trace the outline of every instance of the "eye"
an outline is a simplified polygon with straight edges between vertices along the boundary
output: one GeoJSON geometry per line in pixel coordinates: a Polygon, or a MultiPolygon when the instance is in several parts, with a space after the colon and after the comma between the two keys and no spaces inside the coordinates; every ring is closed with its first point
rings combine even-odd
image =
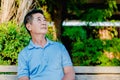
{"type": "Polygon", "coordinates": [[[41,19],[39,18],[36,20],[41,21],[41,19]]]}

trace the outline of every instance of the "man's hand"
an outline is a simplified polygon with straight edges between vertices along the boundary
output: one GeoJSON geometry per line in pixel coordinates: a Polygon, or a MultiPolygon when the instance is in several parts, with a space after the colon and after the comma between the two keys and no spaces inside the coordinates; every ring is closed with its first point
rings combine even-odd
{"type": "Polygon", "coordinates": [[[18,79],[20,80],[29,80],[29,78],[25,76],[26,77],[22,77],[18,79]]]}

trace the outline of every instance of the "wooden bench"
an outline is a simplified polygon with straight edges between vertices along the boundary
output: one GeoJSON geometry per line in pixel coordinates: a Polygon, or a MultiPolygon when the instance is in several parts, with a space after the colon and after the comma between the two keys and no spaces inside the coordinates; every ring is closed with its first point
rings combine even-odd
{"type": "MultiPolygon", "coordinates": [[[[74,80],[120,80],[120,67],[119,66],[117,67],[104,67],[96,66],[98,67],[90,66],[74,66],[74,67],[76,74],[76,79],[74,80]]],[[[17,66],[0,66],[0,80],[18,80],[17,77],[17,66]]]]}

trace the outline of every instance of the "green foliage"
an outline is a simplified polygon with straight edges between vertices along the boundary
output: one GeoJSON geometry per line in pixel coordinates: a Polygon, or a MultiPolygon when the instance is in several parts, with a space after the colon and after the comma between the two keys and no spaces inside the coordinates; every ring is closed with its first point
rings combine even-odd
{"type": "Polygon", "coordinates": [[[28,44],[30,37],[28,33],[25,29],[25,28],[18,26],[14,23],[13,22],[10,22],[2,24],[0,26],[0,64],[4,65],[7,64],[5,65],[12,64],[10,65],[17,64],[17,58],[18,54],[23,47],[24,47],[28,44]]]}
{"type": "MultiPolygon", "coordinates": [[[[64,31],[63,36],[65,36],[65,37],[70,39],[71,43],[72,44],[66,45],[71,47],[70,51],[72,55],[73,64],[76,66],[95,66],[99,65],[104,66],[120,66],[120,58],[117,58],[118,56],[120,57],[120,47],[119,49],[120,43],[120,39],[116,38],[114,38],[111,40],[104,40],[96,39],[89,37],[87,37],[86,33],[86,29],[85,31],[84,27],[63,27],[65,28],[64,31]],[[108,52],[108,56],[112,51],[113,55],[117,55],[112,58],[109,58],[106,54],[105,56],[105,51],[108,52]]],[[[89,34],[91,34],[90,32],[89,34]]]]}
{"type": "Polygon", "coordinates": [[[107,0],[107,2],[106,2],[108,7],[107,8],[106,10],[105,8],[106,15],[107,17],[111,17],[112,16],[114,12],[118,10],[116,0],[107,0]]]}
{"type": "Polygon", "coordinates": [[[104,21],[105,19],[105,15],[106,17],[105,12],[105,11],[101,9],[100,9],[91,8],[87,10],[83,15],[82,20],[89,21],[94,21],[92,22],[100,21],[104,21]]]}
{"type": "MultiPolygon", "coordinates": [[[[88,8],[81,13],[78,14],[82,14],[82,16],[80,17],[82,20],[95,22],[98,21],[104,21],[109,20],[106,18],[110,18],[114,13],[115,12],[118,10],[116,2],[116,0],[105,0],[105,4],[103,4],[107,6],[106,7],[101,9],[102,8],[94,8],[96,7],[90,8],[92,7],[88,8]]],[[[76,9],[75,11],[77,12],[76,9]]]]}
{"type": "Polygon", "coordinates": [[[98,61],[101,63],[100,66],[120,66],[120,59],[115,58],[111,59],[110,59],[104,55],[100,55],[102,56],[99,56],[98,61]]]}
{"type": "Polygon", "coordinates": [[[52,28],[54,27],[51,26],[49,27],[48,28],[48,34],[47,32],[46,37],[50,39],[50,40],[54,40],[53,35],[53,29],[52,28]]]}
{"type": "Polygon", "coordinates": [[[120,52],[120,39],[116,38],[111,39],[113,40],[106,40],[106,42],[104,42],[105,46],[104,44],[105,48],[104,49],[110,52],[112,51],[112,52],[116,53],[120,52]]]}
{"type": "Polygon", "coordinates": [[[64,31],[63,36],[70,36],[68,37],[72,40],[82,40],[86,39],[86,31],[81,27],[78,28],[77,26],[72,26],[74,27],[65,28],[65,33],[64,31]],[[82,34],[82,35],[81,36],[81,34],[82,34]]]}

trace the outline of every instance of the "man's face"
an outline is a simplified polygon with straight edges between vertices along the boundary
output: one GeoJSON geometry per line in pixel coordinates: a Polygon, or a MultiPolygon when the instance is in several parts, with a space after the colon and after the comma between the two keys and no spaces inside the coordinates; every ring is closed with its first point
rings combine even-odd
{"type": "Polygon", "coordinates": [[[42,14],[38,13],[32,15],[33,17],[33,19],[31,23],[29,23],[29,26],[31,26],[27,29],[29,30],[31,34],[44,34],[45,35],[46,34],[48,30],[47,23],[45,18],[42,14]]]}

